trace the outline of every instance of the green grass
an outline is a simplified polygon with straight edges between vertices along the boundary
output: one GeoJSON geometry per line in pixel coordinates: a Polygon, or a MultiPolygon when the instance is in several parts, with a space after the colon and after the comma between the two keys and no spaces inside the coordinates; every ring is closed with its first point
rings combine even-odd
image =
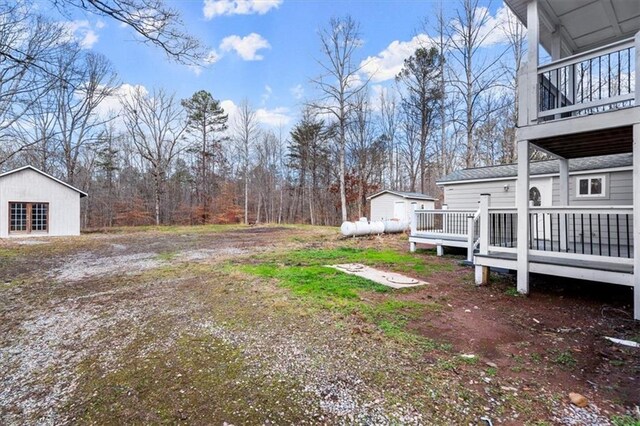
{"type": "Polygon", "coordinates": [[[311,249],[292,251],[279,259],[286,264],[299,266],[322,265],[341,263],[359,263],[372,266],[389,267],[401,271],[425,274],[445,270],[452,270],[453,266],[449,263],[435,262],[428,263],[425,258],[415,254],[403,253],[388,249],[379,250],[343,247],[334,249],[311,249]]]}
{"type": "Polygon", "coordinates": [[[572,353],[568,350],[563,350],[565,351],[556,352],[552,362],[568,368],[574,367],[578,364],[572,353]]]}
{"type": "Polygon", "coordinates": [[[384,334],[396,340],[413,344],[426,349],[447,349],[448,345],[437,343],[407,330],[407,326],[410,321],[420,316],[427,310],[440,313],[444,307],[434,302],[427,304],[409,301],[399,300],[396,295],[402,293],[388,287],[357,276],[347,274],[324,265],[343,263],[360,263],[385,268],[422,273],[440,270],[453,267],[445,263],[426,264],[425,259],[415,255],[401,253],[391,250],[343,248],[325,249],[298,250],[285,253],[266,255],[259,258],[262,263],[248,265],[240,263],[239,268],[244,273],[276,280],[281,287],[288,288],[295,295],[313,306],[346,315],[354,315],[373,325],[384,334]],[[367,294],[379,294],[375,297],[367,298],[367,294]]]}
{"type": "Polygon", "coordinates": [[[614,426],[640,426],[640,419],[627,415],[623,415],[625,416],[612,416],[611,420],[614,426]]]}

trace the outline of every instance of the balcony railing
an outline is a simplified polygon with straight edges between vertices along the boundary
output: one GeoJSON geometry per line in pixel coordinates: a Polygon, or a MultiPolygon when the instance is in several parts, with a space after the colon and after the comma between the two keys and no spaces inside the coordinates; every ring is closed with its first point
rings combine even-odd
{"type": "Polygon", "coordinates": [[[537,75],[537,121],[545,121],[582,115],[587,115],[635,105],[635,39],[627,39],[580,54],[558,60],[538,68],[537,75]]]}

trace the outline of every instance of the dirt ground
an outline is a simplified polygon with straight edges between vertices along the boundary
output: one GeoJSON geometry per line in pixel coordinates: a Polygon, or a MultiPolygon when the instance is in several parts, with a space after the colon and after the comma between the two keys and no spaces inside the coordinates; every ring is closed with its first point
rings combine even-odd
{"type": "Polygon", "coordinates": [[[318,227],[235,227],[209,226],[119,230],[70,238],[0,240],[0,424],[138,424],[161,423],[212,424],[489,424],[638,425],[640,398],[640,350],[611,343],[604,336],[640,341],[640,325],[632,320],[632,292],[629,288],[533,276],[532,291],[528,298],[515,294],[513,276],[493,275],[490,286],[474,287],[472,269],[460,265],[461,257],[451,253],[438,259],[430,249],[409,256],[406,235],[341,240],[335,229],[318,227]],[[428,267],[404,270],[388,262],[371,260],[371,266],[397,270],[427,281],[427,286],[386,292],[359,290],[355,299],[315,299],[282,284],[279,279],[249,274],[246,267],[258,268],[269,258],[277,265],[296,266],[299,258],[289,254],[311,249],[316,253],[336,249],[391,250],[428,267]],[[568,392],[578,392],[586,397],[590,405],[580,409],[569,403],[568,392]]]}

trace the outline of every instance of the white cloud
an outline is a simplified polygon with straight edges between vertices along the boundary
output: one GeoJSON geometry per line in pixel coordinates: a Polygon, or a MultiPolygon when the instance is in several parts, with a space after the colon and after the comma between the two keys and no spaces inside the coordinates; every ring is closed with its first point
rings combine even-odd
{"type": "Polygon", "coordinates": [[[396,40],[392,42],[382,51],[377,55],[368,57],[362,61],[360,65],[363,72],[374,82],[380,82],[392,79],[402,70],[404,60],[413,54],[418,47],[428,44],[430,40],[429,36],[425,34],[420,34],[407,41],[400,41],[396,40]]]}
{"type": "Polygon", "coordinates": [[[304,96],[304,88],[301,84],[297,84],[297,85],[290,88],[290,92],[293,97],[298,100],[302,99],[304,96]]]}
{"type": "MultiPolygon", "coordinates": [[[[433,45],[433,40],[428,34],[422,33],[413,37],[411,40],[405,41],[396,40],[392,42],[383,50],[375,56],[370,56],[363,60],[360,64],[363,73],[371,78],[371,82],[381,82],[393,79],[402,69],[405,59],[411,56],[418,47],[433,45]]],[[[484,7],[478,8],[476,12],[476,16],[484,16],[484,14],[489,13],[485,23],[480,30],[478,39],[482,40],[482,47],[488,48],[497,45],[507,43],[508,41],[506,32],[508,28],[510,10],[505,6],[501,6],[497,11],[495,15],[491,15],[484,7]]],[[[456,26],[455,20],[449,25],[456,26]]]]}
{"type": "Polygon", "coordinates": [[[261,96],[261,101],[262,105],[266,104],[266,103],[270,98],[273,91],[271,87],[269,85],[265,85],[265,89],[262,95],[261,96]]]}
{"type": "MultiPolygon", "coordinates": [[[[256,109],[255,112],[256,120],[261,124],[271,127],[287,126],[291,123],[293,119],[288,108],[284,107],[278,107],[273,109],[261,108],[256,109]]],[[[229,117],[229,123],[234,123],[238,115],[239,107],[231,100],[223,100],[220,104],[229,117]]]]}
{"type": "Polygon", "coordinates": [[[245,61],[256,61],[264,59],[263,55],[257,54],[258,50],[271,48],[269,42],[260,35],[256,33],[252,33],[244,37],[241,37],[237,35],[232,35],[224,38],[220,45],[220,50],[227,52],[233,50],[245,61]]]}
{"type": "Polygon", "coordinates": [[[75,41],[84,49],[91,49],[99,40],[99,36],[95,30],[105,27],[101,20],[93,26],[92,26],[88,20],[76,20],[74,21],[69,21],[62,24],[67,33],[69,40],[75,41]]]}
{"type": "Polygon", "coordinates": [[[206,67],[215,63],[222,57],[214,50],[210,50],[206,56],[202,59],[202,64],[198,64],[188,65],[188,67],[196,76],[200,76],[203,71],[206,67]]]}
{"type": "Polygon", "coordinates": [[[125,100],[131,101],[135,92],[139,90],[144,96],[148,95],[148,91],[144,85],[133,85],[125,83],[115,89],[112,95],[105,98],[97,107],[97,115],[103,119],[107,119],[115,116],[114,125],[120,130],[124,130],[124,123],[122,119],[122,102],[125,100]]]}
{"type": "Polygon", "coordinates": [[[207,55],[204,59],[204,62],[207,64],[212,64],[218,61],[221,57],[215,50],[210,50],[207,55]]]}
{"type": "Polygon", "coordinates": [[[203,8],[203,12],[205,19],[210,20],[217,16],[228,15],[264,14],[273,8],[277,8],[282,4],[283,0],[204,0],[203,8]]]}

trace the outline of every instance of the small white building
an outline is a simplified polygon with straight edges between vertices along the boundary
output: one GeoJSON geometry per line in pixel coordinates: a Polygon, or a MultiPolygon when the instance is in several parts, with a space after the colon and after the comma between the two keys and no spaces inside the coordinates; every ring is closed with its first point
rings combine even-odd
{"type": "Polygon", "coordinates": [[[420,193],[384,190],[368,197],[370,204],[370,221],[379,221],[395,219],[408,222],[409,224],[414,210],[434,209],[436,198],[431,197],[420,193]]]}
{"type": "Polygon", "coordinates": [[[88,194],[31,166],[26,166],[4,173],[0,175],[0,238],[13,237],[40,236],[67,236],[80,234],[80,199],[88,194]]]}

